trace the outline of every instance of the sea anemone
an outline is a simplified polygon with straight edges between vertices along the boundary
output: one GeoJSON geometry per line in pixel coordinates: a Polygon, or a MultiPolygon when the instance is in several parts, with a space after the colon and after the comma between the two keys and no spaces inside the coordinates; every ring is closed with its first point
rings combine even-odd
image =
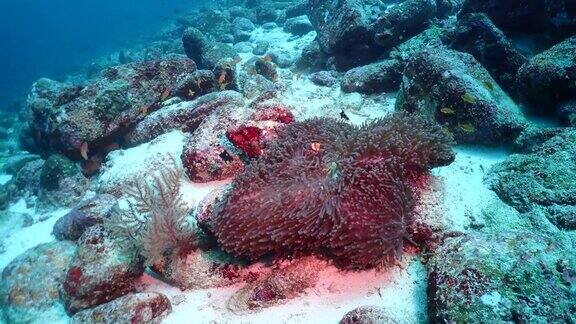
{"type": "Polygon", "coordinates": [[[258,159],[253,160],[233,181],[232,188],[216,208],[209,227],[224,250],[237,256],[257,259],[270,254],[284,255],[301,252],[306,253],[325,251],[338,259],[344,268],[364,268],[388,263],[400,257],[405,239],[410,240],[407,229],[412,218],[414,199],[409,177],[427,172],[431,167],[449,164],[453,161],[452,140],[439,126],[417,116],[395,114],[390,117],[357,127],[333,119],[319,118],[288,125],[280,130],[277,139],[270,144],[258,159]]]}

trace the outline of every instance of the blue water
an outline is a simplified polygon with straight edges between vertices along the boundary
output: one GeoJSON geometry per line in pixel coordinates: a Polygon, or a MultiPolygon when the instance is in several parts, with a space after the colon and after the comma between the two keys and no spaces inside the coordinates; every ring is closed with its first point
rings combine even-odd
{"type": "Polygon", "coordinates": [[[0,0],[0,107],[4,107],[14,100],[26,95],[32,82],[41,77],[60,79],[89,61],[99,56],[137,42],[156,33],[159,27],[166,24],[181,12],[202,3],[198,0],[75,0],[0,0]]]}

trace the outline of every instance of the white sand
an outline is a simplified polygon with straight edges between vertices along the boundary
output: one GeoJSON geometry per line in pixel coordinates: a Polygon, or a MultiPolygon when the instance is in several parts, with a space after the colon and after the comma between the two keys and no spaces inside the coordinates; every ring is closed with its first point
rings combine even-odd
{"type": "MultiPolygon", "coordinates": [[[[52,229],[56,221],[61,217],[68,213],[70,209],[60,209],[46,214],[38,215],[34,215],[34,209],[28,208],[22,198],[17,202],[8,208],[9,216],[11,218],[8,222],[13,225],[10,229],[2,234],[4,235],[3,242],[5,251],[0,254],[0,271],[4,269],[13,259],[27,250],[39,244],[51,242],[55,239],[52,233],[52,229]],[[42,220],[27,227],[21,227],[23,218],[26,214],[30,215],[35,219],[42,220]]],[[[2,223],[3,227],[8,225],[2,223]]]]}

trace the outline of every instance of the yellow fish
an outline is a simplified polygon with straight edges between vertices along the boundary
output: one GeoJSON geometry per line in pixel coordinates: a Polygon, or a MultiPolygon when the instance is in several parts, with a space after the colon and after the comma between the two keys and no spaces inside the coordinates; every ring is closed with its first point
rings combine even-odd
{"type": "Polygon", "coordinates": [[[455,114],[455,110],[449,107],[442,107],[440,111],[444,114],[448,115],[452,115],[455,114]]]}
{"type": "Polygon", "coordinates": [[[148,114],[149,106],[147,105],[145,105],[141,107],[139,111],[142,116],[146,116],[148,114]]]}
{"type": "Polygon", "coordinates": [[[471,104],[475,104],[476,102],[476,97],[469,93],[464,93],[466,94],[462,95],[462,99],[466,102],[471,104]]]}
{"type": "Polygon", "coordinates": [[[484,84],[484,86],[487,90],[492,91],[494,90],[494,84],[490,81],[485,81],[484,84]]]}
{"type": "Polygon", "coordinates": [[[475,126],[470,123],[464,123],[466,124],[461,124],[459,125],[460,129],[466,133],[473,133],[475,130],[475,126]]]}

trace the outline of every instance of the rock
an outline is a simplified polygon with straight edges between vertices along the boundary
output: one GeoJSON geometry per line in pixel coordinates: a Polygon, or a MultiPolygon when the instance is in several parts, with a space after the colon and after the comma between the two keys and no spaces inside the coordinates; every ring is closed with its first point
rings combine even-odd
{"type": "Polygon", "coordinates": [[[234,260],[218,251],[213,250],[198,250],[169,259],[159,264],[153,266],[153,270],[163,278],[182,290],[195,290],[229,286],[243,281],[248,274],[247,268],[238,265],[234,260]]]}
{"type": "Polygon", "coordinates": [[[209,70],[197,70],[192,73],[181,80],[176,86],[174,93],[174,95],[179,97],[183,100],[188,101],[204,95],[208,93],[216,91],[217,89],[216,85],[217,85],[214,74],[209,70]]]}
{"type": "Polygon", "coordinates": [[[160,135],[175,129],[179,129],[185,132],[193,133],[199,126],[213,111],[221,109],[232,109],[245,103],[240,93],[233,91],[225,91],[211,93],[200,97],[195,100],[171,105],[149,115],[143,121],[139,123],[131,133],[127,135],[127,143],[132,146],[150,141],[160,135]]]}
{"type": "Polygon", "coordinates": [[[239,43],[234,44],[234,50],[238,52],[239,53],[250,53],[254,50],[253,49],[252,43],[244,41],[239,43]]]}
{"type": "Polygon", "coordinates": [[[262,24],[262,28],[265,30],[271,30],[276,28],[279,26],[275,23],[273,22],[270,22],[262,24]]]}
{"type": "Polygon", "coordinates": [[[22,154],[17,154],[9,156],[7,158],[0,167],[0,170],[5,173],[13,176],[17,175],[20,170],[28,163],[39,159],[41,157],[34,154],[24,153],[20,153],[22,154]]]}
{"type": "Polygon", "coordinates": [[[255,55],[265,55],[269,47],[269,42],[262,40],[260,40],[256,42],[252,52],[255,55]]]}
{"type": "Polygon", "coordinates": [[[574,295],[574,280],[576,272],[576,260],[571,252],[572,247],[567,247],[556,237],[549,237],[533,232],[504,232],[492,234],[476,233],[449,239],[436,251],[429,264],[428,287],[428,309],[430,322],[490,323],[514,321],[529,323],[538,323],[569,322],[576,320],[573,310],[576,306],[574,295]]]}
{"type": "Polygon", "coordinates": [[[396,104],[398,109],[403,109],[412,112],[417,112],[436,120],[454,134],[455,138],[458,142],[482,144],[498,144],[511,143],[519,134],[525,126],[525,121],[519,109],[482,66],[469,54],[443,49],[432,49],[413,56],[408,62],[403,74],[401,87],[396,104]]]}
{"type": "Polygon", "coordinates": [[[315,84],[321,86],[325,86],[330,87],[338,83],[339,82],[337,73],[333,71],[321,71],[313,73],[309,76],[310,81],[315,84]]]}
{"type": "Polygon", "coordinates": [[[148,293],[142,293],[130,294],[93,308],[76,313],[71,319],[71,323],[92,323],[96,322],[117,323],[131,323],[135,324],[154,323],[160,323],[172,310],[171,304],[168,298],[164,295],[159,293],[150,292],[148,293]]]}
{"type": "Polygon", "coordinates": [[[105,232],[101,226],[93,226],[84,232],[78,242],[78,249],[67,271],[62,288],[61,294],[65,304],[67,312],[72,315],[81,310],[87,309],[110,301],[134,291],[137,278],[145,271],[141,261],[136,260],[132,252],[128,251],[121,251],[120,245],[114,242],[112,238],[105,232]]]}
{"type": "Polygon", "coordinates": [[[299,16],[305,15],[307,14],[308,4],[307,6],[307,1],[301,1],[290,6],[285,9],[285,14],[287,19],[299,16]]]}
{"type": "Polygon", "coordinates": [[[429,24],[431,19],[435,18],[437,11],[436,0],[407,0],[395,5],[394,5],[381,15],[375,23],[375,39],[376,43],[388,49],[390,49],[411,37],[425,30],[429,24]]]}
{"type": "Polygon", "coordinates": [[[378,16],[385,10],[385,6],[379,1],[373,0],[345,0],[341,1],[319,0],[309,0],[308,5],[308,17],[318,35],[318,42],[322,51],[334,56],[343,56],[339,61],[340,68],[344,69],[369,63],[377,58],[382,52],[374,42],[375,33],[373,24],[378,16]]]}
{"type": "Polygon", "coordinates": [[[305,69],[309,68],[313,71],[317,71],[322,70],[326,68],[327,55],[320,49],[320,46],[316,39],[305,47],[302,51],[301,55],[296,64],[298,69],[305,69]]]}
{"type": "Polygon", "coordinates": [[[471,54],[488,70],[491,75],[504,90],[509,94],[516,97],[516,75],[519,69],[527,60],[512,44],[506,37],[490,20],[485,14],[479,13],[472,13],[460,17],[451,41],[451,47],[457,50],[471,54]]]}
{"type": "Polygon", "coordinates": [[[540,115],[552,115],[558,112],[561,104],[574,100],[576,100],[576,60],[574,59],[576,50],[576,35],[556,45],[542,53],[535,56],[520,68],[517,75],[518,89],[521,101],[531,108],[531,111],[540,115]]]}
{"type": "Polygon", "coordinates": [[[295,119],[290,111],[280,103],[273,99],[267,100],[257,99],[246,108],[235,106],[224,106],[212,112],[202,123],[197,130],[189,139],[185,145],[182,155],[182,162],[189,179],[195,182],[205,182],[228,179],[242,171],[244,167],[243,161],[247,159],[246,156],[257,156],[266,146],[266,142],[272,139],[275,135],[275,128],[291,122],[295,119]],[[246,135],[251,133],[239,131],[248,129],[255,131],[257,135],[255,138],[246,135]]]}
{"type": "Polygon", "coordinates": [[[520,134],[513,144],[513,149],[515,153],[533,153],[537,152],[544,143],[558,135],[565,132],[570,132],[573,130],[571,128],[567,128],[559,127],[548,128],[528,127],[520,134]]]}
{"type": "Polygon", "coordinates": [[[237,56],[237,53],[232,46],[227,44],[208,40],[197,28],[189,27],[184,32],[182,36],[182,42],[186,55],[195,62],[199,68],[211,70],[215,67],[220,60],[229,58],[233,58],[237,56]]]}
{"type": "Polygon", "coordinates": [[[8,264],[2,273],[2,280],[0,284],[0,313],[0,317],[10,323],[34,322],[41,318],[45,321],[55,323],[60,322],[66,316],[59,295],[59,289],[66,275],[66,271],[76,249],[75,243],[63,241],[56,241],[49,243],[41,244],[23,253],[8,264]]]}
{"type": "Polygon", "coordinates": [[[297,58],[293,56],[292,52],[287,50],[274,49],[269,51],[270,58],[271,58],[273,63],[277,64],[279,68],[288,68],[290,67],[296,62],[297,58]]]}
{"type": "Polygon", "coordinates": [[[389,313],[383,308],[375,306],[362,306],[352,310],[344,315],[344,317],[340,320],[339,324],[392,324],[397,323],[389,313]]]}
{"type": "Polygon", "coordinates": [[[231,296],[228,302],[228,308],[235,313],[253,312],[263,308],[269,307],[293,299],[301,294],[307,289],[315,286],[319,276],[317,271],[320,261],[312,257],[306,257],[294,261],[289,265],[284,268],[274,271],[268,276],[260,280],[255,281],[246,285],[231,296]]]}
{"type": "Polygon", "coordinates": [[[276,82],[278,79],[278,74],[277,69],[275,64],[270,60],[271,56],[269,57],[260,58],[254,61],[254,65],[256,73],[260,75],[273,82],[276,82]]]}
{"type": "MultiPolygon", "coordinates": [[[[525,148],[533,153],[511,155],[507,160],[494,166],[486,176],[486,181],[502,200],[515,208],[521,213],[534,212],[540,216],[547,217],[557,228],[576,230],[576,193],[574,189],[576,184],[576,163],[573,158],[576,153],[576,131],[573,127],[559,131],[551,130],[555,135],[541,135],[543,143],[534,147],[525,148]],[[546,140],[546,136],[551,138],[546,140]]],[[[538,133],[531,136],[525,134],[529,139],[536,137],[538,133]]]]}
{"type": "Polygon", "coordinates": [[[454,15],[460,11],[462,7],[465,0],[436,0],[437,6],[437,16],[440,18],[445,18],[449,16],[454,15]]]}
{"type": "Polygon", "coordinates": [[[117,199],[113,196],[108,194],[102,194],[92,198],[81,202],[68,213],[57,221],[53,229],[53,233],[58,240],[70,240],[74,241],[78,240],[87,229],[96,225],[103,224],[105,220],[110,217],[114,209],[118,207],[117,199]]]}
{"type": "Polygon", "coordinates": [[[513,0],[492,1],[476,0],[466,0],[459,15],[462,15],[474,12],[481,12],[486,13],[495,24],[506,33],[514,33],[519,34],[548,32],[548,35],[554,39],[559,40],[569,35],[573,34],[576,30],[576,13],[572,0],[534,0],[526,3],[513,0]]]}
{"type": "Polygon", "coordinates": [[[236,17],[233,22],[233,34],[235,42],[242,42],[247,41],[251,38],[251,33],[255,28],[254,24],[248,18],[236,17]]]}
{"type": "Polygon", "coordinates": [[[259,24],[263,24],[269,22],[274,22],[279,18],[279,14],[277,10],[268,6],[264,5],[257,8],[256,9],[256,20],[259,24]]]}
{"type": "Polygon", "coordinates": [[[291,33],[297,36],[302,36],[314,30],[314,28],[306,15],[301,15],[303,16],[299,16],[287,19],[284,25],[284,31],[291,33]]]}
{"type": "Polygon", "coordinates": [[[344,76],[341,82],[341,87],[344,92],[358,92],[364,94],[373,94],[387,92],[394,92],[398,90],[401,80],[403,66],[398,60],[388,60],[371,64],[351,69],[344,76]]]}
{"type": "Polygon", "coordinates": [[[83,176],[79,167],[73,162],[64,156],[60,155],[51,155],[43,165],[40,175],[38,198],[41,208],[57,207],[70,207],[78,202],[89,188],[89,180],[83,176]]]}
{"type": "Polygon", "coordinates": [[[45,80],[39,81],[34,85],[28,100],[28,105],[31,112],[30,126],[39,146],[46,152],[59,152],[75,160],[82,160],[96,156],[103,156],[117,146],[123,135],[142,115],[142,107],[147,107],[147,112],[152,112],[165,95],[169,96],[172,88],[180,78],[197,69],[194,62],[186,58],[140,62],[107,68],[102,74],[89,82],[86,87],[61,85],[55,99],[52,89],[46,90],[45,80]],[[84,150],[87,156],[82,156],[84,150]],[[85,146],[86,150],[81,149],[85,146]]]}
{"type": "Polygon", "coordinates": [[[406,62],[413,56],[424,50],[439,49],[446,48],[448,43],[448,33],[447,28],[439,26],[431,26],[419,34],[407,40],[391,50],[390,53],[390,58],[396,59],[402,62],[406,62]]]}

